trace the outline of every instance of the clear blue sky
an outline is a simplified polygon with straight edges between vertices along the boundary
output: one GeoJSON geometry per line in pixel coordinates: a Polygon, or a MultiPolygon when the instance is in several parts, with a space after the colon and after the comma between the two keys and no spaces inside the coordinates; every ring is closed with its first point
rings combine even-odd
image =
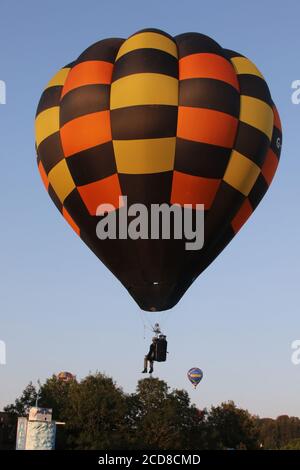
{"type": "Polygon", "coordinates": [[[292,366],[290,343],[300,338],[299,249],[300,228],[298,202],[300,198],[299,179],[300,170],[299,147],[300,106],[291,104],[291,82],[300,78],[299,58],[300,42],[299,22],[300,2],[248,1],[139,1],[133,0],[87,1],[68,0],[36,1],[2,0],[0,8],[0,79],[7,83],[7,105],[0,105],[0,149],[1,157],[0,190],[1,229],[0,338],[7,344],[7,366],[0,366],[0,408],[15,398],[30,380],[42,380],[61,370],[70,370],[80,378],[97,369],[112,375],[126,392],[133,391],[141,374],[143,356],[148,346],[150,332],[144,342],[140,310],[120,284],[69,228],[45,192],[36,168],[33,131],[35,110],[43,87],[58,69],[74,59],[89,45],[105,37],[125,37],[145,27],[156,27],[173,34],[195,30],[211,36],[226,48],[238,50],[256,63],[267,80],[281,116],[284,132],[282,157],[279,169],[270,190],[253,216],[232,243],[194,284],[179,304],[163,320],[169,340],[169,361],[156,367],[157,374],[171,386],[189,389],[192,400],[201,408],[232,398],[239,405],[263,416],[287,414],[300,416],[300,366],[292,366]],[[195,393],[186,380],[186,371],[194,365],[204,370],[203,382],[195,393]]]}

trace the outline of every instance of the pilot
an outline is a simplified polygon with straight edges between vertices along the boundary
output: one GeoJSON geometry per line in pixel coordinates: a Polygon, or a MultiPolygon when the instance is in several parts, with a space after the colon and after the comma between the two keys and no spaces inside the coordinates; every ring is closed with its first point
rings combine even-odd
{"type": "Polygon", "coordinates": [[[153,363],[155,356],[155,350],[158,339],[157,337],[153,337],[152,340],[152,342],[150,346],[148,354],[145,356],[144,361],[144,368],[142,372],[143,373],[147,373],[148,363],[149,362],[150,367],[149,371],[150,375],[153,371],[153,363]]]}

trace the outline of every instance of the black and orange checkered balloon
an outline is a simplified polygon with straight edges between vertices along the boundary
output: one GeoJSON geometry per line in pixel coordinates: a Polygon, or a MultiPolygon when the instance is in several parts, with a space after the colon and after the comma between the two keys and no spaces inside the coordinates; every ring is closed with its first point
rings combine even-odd
{"type": "Polygon", "coordinates": [[[164,310],[174,306],[198,275],[209,265],[231,240],[255,209],[268,189],[278,165],[281,146],[281,126],[278,114],[263,76],[252,62],[238,53],[224,49],[209,37],[194,32],[172,37],[160,30],[148,29],[139,32],[126,39],[107,39],[97,42],[82,53],[76,61],[61,69],[50,81],[43,93],[38,106],[36,120],[36,141],[39,171],[50,197],[71,226],[98,257],[119,279],[142,308],[146,310],[164,310]],[[196,204],[205,204],[205,241],[202,250],[188,252],[185,248],[185,240],[145,239],[99,239],[96,234],[96,226],[99,221],[96,211],[99,204],[108,203],[120,211],[120,202],[126,194],[128,204],[142,203],[149,207],[153,204],[191,204],[194,212],[196,204]]]}

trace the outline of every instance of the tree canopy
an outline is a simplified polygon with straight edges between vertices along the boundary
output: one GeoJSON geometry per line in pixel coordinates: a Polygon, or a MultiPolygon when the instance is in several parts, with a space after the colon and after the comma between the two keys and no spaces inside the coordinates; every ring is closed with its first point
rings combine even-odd
{"type": "MultiPolygon", "coordinates": [[[[190,400],[188,393],[184,390],[170,389],[167,383],[157,378],[147,378],[139,381],[135,393],[127,394],[107,375],[97,372],[79,380],[61,381],[54,375],[41,386],[38,404],[43,407],[52,408],[54,420],[66,422],[64,427],[59,426],[57,436],[57,449],[107,450],[112,449],[174,450],[207,449],[256,449],[263,448],[278,449],[283,448],[292,449],[300,449],[300,419],[286,416],[279,416],[276,420],[268,418],[261,419],[238,407],[231,401],[207,409],[199,410],[190,400]]],[[[31,382],[14,403],[6,406],[4,411],[16,420],[16,416],[27,416],[30,407],[35,405],[38,392],[31,382]]]]}

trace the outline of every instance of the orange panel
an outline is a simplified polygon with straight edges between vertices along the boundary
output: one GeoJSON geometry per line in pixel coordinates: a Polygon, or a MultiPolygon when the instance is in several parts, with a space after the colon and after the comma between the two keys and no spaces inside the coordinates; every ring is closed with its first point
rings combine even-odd
{"type": "Polygon", "coordinates": [[[234,230],[236,234],[244,224],[246,222],[253,212],[253,210],[248,198],[246,198],[243,203],[239,210],[233,219],[231,223],[233,230],[234,230]]]}
{"type": "Polygon", "coordinates": [[[112,139],[111,133],[110,116],[110,111],[102,111],[85,115],[72,120],[65,124],[60,130],[62,145],[65,157],[67,157],[81,151],[109,141],[112,139]]]}
{"type": "Polygon", "coordinates": [[[115,208],[119,208],[119,196],[121,196],[121,190],[119,182],[118,175],[116,174],[111,176],[89,184],[83,186],[77,187],[81,197],[88,210],[91,215],[96,215],[96,212],[99,205],[104,204],[112,204],[115,208]]]}
{"type": "Polygon", "coordinates": [[[43,182],[46,189],[47,190],[48,190],[49,182],[47,176],[47,175],[41,161],[40,161],[38,165],[38,169],[43,182]]]}
{"type": "Polygon", "coordinates": [[[71,69],[69,73],[66,81],[64,85],[61,97],[63,97],[65,94],[74,89],[81,86],[95,84],[110,84],[112,78],[113,64],[103,61],[87,61],[78,64],[71,69]]]}
{"type": "Polygon", "coordinates": [[[238,119],[226,113],[208,109],[198,108],[179,106],[178,113],[177,136],[183,139],[211,144],[228,148],[233,148],[235,138],[237,130],[238,119]]]}
{"type": "Polygon", "coordinates": [[[78,226],[70,215],[68,211],[63,207],[62,214],[66,220],[76,233],[80,236],[80,230],[78,226]]]}
{"type": "Polygon", "coordinates": [[[221,80],[233,86],[239,91],[239,86],[237,77],[234,69],[229,61],[219,55],[210,53],[199,53],[186,56],[179,61],[179,80],[194,78],[208,78],[221,80]]]}
{"type": "Polygon", "coordinates": [[[274,152],[273,152],[271,148],[269,148],[268,152],[265,159],[264,163],[262,167],[262,173],[268,184],[269,186],[271,183],[277,168],[278,164],[278,159],[274,152]]]}
{"type": "Polygon", "coordinates": [[[220,179],[206,178],[185,174],[180,172],[174,171],[173,178],[171,200],[172,205],[176,203],[182,205],[187,204],[191,204],[195,207],[196,204],[205,204],[205,210],[210,209],[221,181],[220,179]]]}

